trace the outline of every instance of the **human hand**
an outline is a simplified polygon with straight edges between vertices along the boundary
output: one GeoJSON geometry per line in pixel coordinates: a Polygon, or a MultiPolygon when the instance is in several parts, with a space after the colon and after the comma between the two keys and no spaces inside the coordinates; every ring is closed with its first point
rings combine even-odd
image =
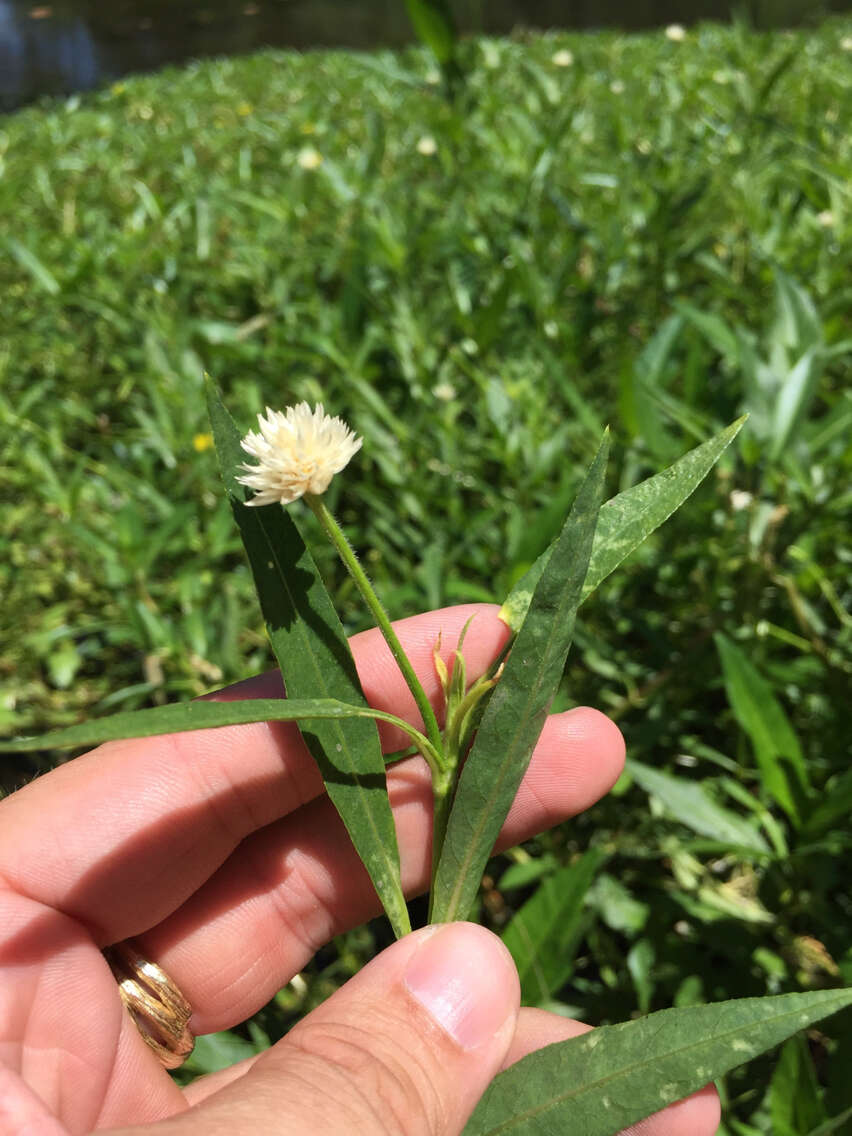
{"type": "MultiPolygon", "coordinates": [[[[468,923],[420,930],[389,947],[265,1054],[179,1089],[126,1014],[102,948],[132,937],[144,956],[160,964],[192,1004],[196,1034],[229,1028],[253,1014],[334,935],[367,919],[379,910],[376,896],[293,723],[266,723],[107,744],[45,775],[0,805],[0,1134],[62,1136],[100,1129],[159,1133],[181,1136],[249,1133],[456,1134],[498,1070],[536,1048],[588,1028],[542,1011],[519,1008],[518,976],[505,949],[491,933],[468,923]]],[[[621,734],[601,713],[583,708],[549,718],[501,835],[500,846],[510,846],[586,808],[611,788],[624,762],[621,734]]],[[[395,629],[436,707],[439,692],[431,655],[440,631],[447,661],[468,617],[476,615],[464,644],[470,678],[484,672],[508,635],[492,607],[468,605],[401,621],[395,629]]],[[[388,769],[406,894],[422,891],[429,879],[431,788],[425,762],[412,758],[388,769]]],[[[365,694],[373,705],[418,722],[412,698],[379,633],[355,635],[352,645],[365,694]]],[[[709,1088],[635,1126],[642,1136],[711,1136],[718,1122],[718,1101],[709,1088]]],[[[232,686],[218,698],[273,697],[282,693],[277,673],[232,686]]],[[[382,725],[384,750],[404,748],[408,739],[382,725]]]]}

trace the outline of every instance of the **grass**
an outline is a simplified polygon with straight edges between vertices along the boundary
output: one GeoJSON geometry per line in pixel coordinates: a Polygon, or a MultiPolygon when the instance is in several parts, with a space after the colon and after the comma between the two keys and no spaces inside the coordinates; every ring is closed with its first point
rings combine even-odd
{"type": "MultiPolygon", "coordinates": [[[[32,108],[0,120],[0,286],[4,297],[0,373],[0,590],[3,595],[0,719],[4,733],[29,732],[113,709],[191,696],[269,665],[270,656],[233,526],[221,497],[203,408],[202,373],[216,375],[241,426],[264,406],[320,397],[368,440],[331,497],[394,616],[465,599],[500,599],[554,534],[606,422],[615,430],[613,491],[639,480],[748,408],[751,424],[717,474],[586,608],[559,705],[590,701],[619,720],[633,758],[702,788],[712,802],[760,826],[769,854],[714,838],[626,775],[611,798],[565,827],[495,861],[483,912],[501,929],[539,885],[591,845],[610,855],[589,895],[573,977],[542,996],[597,1022],[668,1004],[852,982],[848,751],[849,616],[850,392],[852,24],[836,20],[815,31],[767,34],[703,25],[678,44],[656,35],[539,36],[464,43],[465,87],[448,103],[425,53],[266,53],[128,80],[98,94],[32,108]],[[761,735],[798,743],[808,772],[799,816],[780,808],[760,771],[761,735]],[[754,672],[777,708],[766,725],[742,708],[754,672]],[[746,661],[738,679],[723,671],[714,637],[722,633],[746,661]]],[[[377,925],[341,939],[228,1046],[260,1044],[347,977],[384,939],[377,925]]],[[[726,1133],[767,1132],[786,1106],[772,1057],[726,1079],[726,1133]]],[[[783,1059],[815,1062],[820,1116],[852,1105],[846,1069],[852,1040],[847,1013],[783,1059]]],[[[366,622],[350,584],[330,557],[322,564],[350,629],[366,622]]],[[[36,770],[22,762],[3,773],[9,789],[36,770]]]]}

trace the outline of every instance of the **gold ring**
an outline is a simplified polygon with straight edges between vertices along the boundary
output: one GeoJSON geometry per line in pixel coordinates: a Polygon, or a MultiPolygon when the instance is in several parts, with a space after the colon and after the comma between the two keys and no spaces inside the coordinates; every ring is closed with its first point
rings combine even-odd
{"type": "Polygon", "coordinates": [[[179,1067],[193,1051],[195,1040],[188,1024],[192,1014],[192,1007],[176,985],[158,965],[144,958],[130,942],[126,941],[105,949],[104,954],[117,981],[121,999],[146,1044],[153,1050],[164,1067],[170,1070],[179,1067]]]}

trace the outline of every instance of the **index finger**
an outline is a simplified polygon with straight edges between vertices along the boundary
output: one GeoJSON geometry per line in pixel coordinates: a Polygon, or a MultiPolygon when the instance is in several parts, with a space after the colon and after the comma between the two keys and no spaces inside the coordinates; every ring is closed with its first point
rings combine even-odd
{"type": "MultiPolygon", "coordinates": [[[[286,815],[323,792],[321,776],[294,723],[259,723],[109,743],[56,769],[0,803],[0,880],[16,891],[71,916],[86,925],[97,942],[105,945],[139,933],[165,919],[208,879],[246,836],[286,815]]],[[[445,609],[397,622],[395,629],[438,714],[440,689],[431,654],[440,634],[444,659],[449,662],[463,627],[473,617],[464,648],[470,678],[483,674],[510,634],[492,605],[474,604],[445,609]]],[[[374,629],[353,637],[351,645],[364,691],[370,704],[420,725],[413,699],[380,633],[374,629]]],[[[272,672],[219,692],[216,698],[283,697],[280,675],[272,672]]],[[[380,729],[386,752],[408,744],[399,730],[380,729]]]]}

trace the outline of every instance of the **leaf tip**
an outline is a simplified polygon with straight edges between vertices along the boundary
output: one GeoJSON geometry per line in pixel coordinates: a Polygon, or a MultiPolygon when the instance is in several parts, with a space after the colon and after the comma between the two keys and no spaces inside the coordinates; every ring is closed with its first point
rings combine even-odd
{"type": "Polygon", "coordinates": [[[611,443],[611,428],[607,424],[603,432],[596,457],[596,460],[604,462],[608,460],[611,443]]]}

